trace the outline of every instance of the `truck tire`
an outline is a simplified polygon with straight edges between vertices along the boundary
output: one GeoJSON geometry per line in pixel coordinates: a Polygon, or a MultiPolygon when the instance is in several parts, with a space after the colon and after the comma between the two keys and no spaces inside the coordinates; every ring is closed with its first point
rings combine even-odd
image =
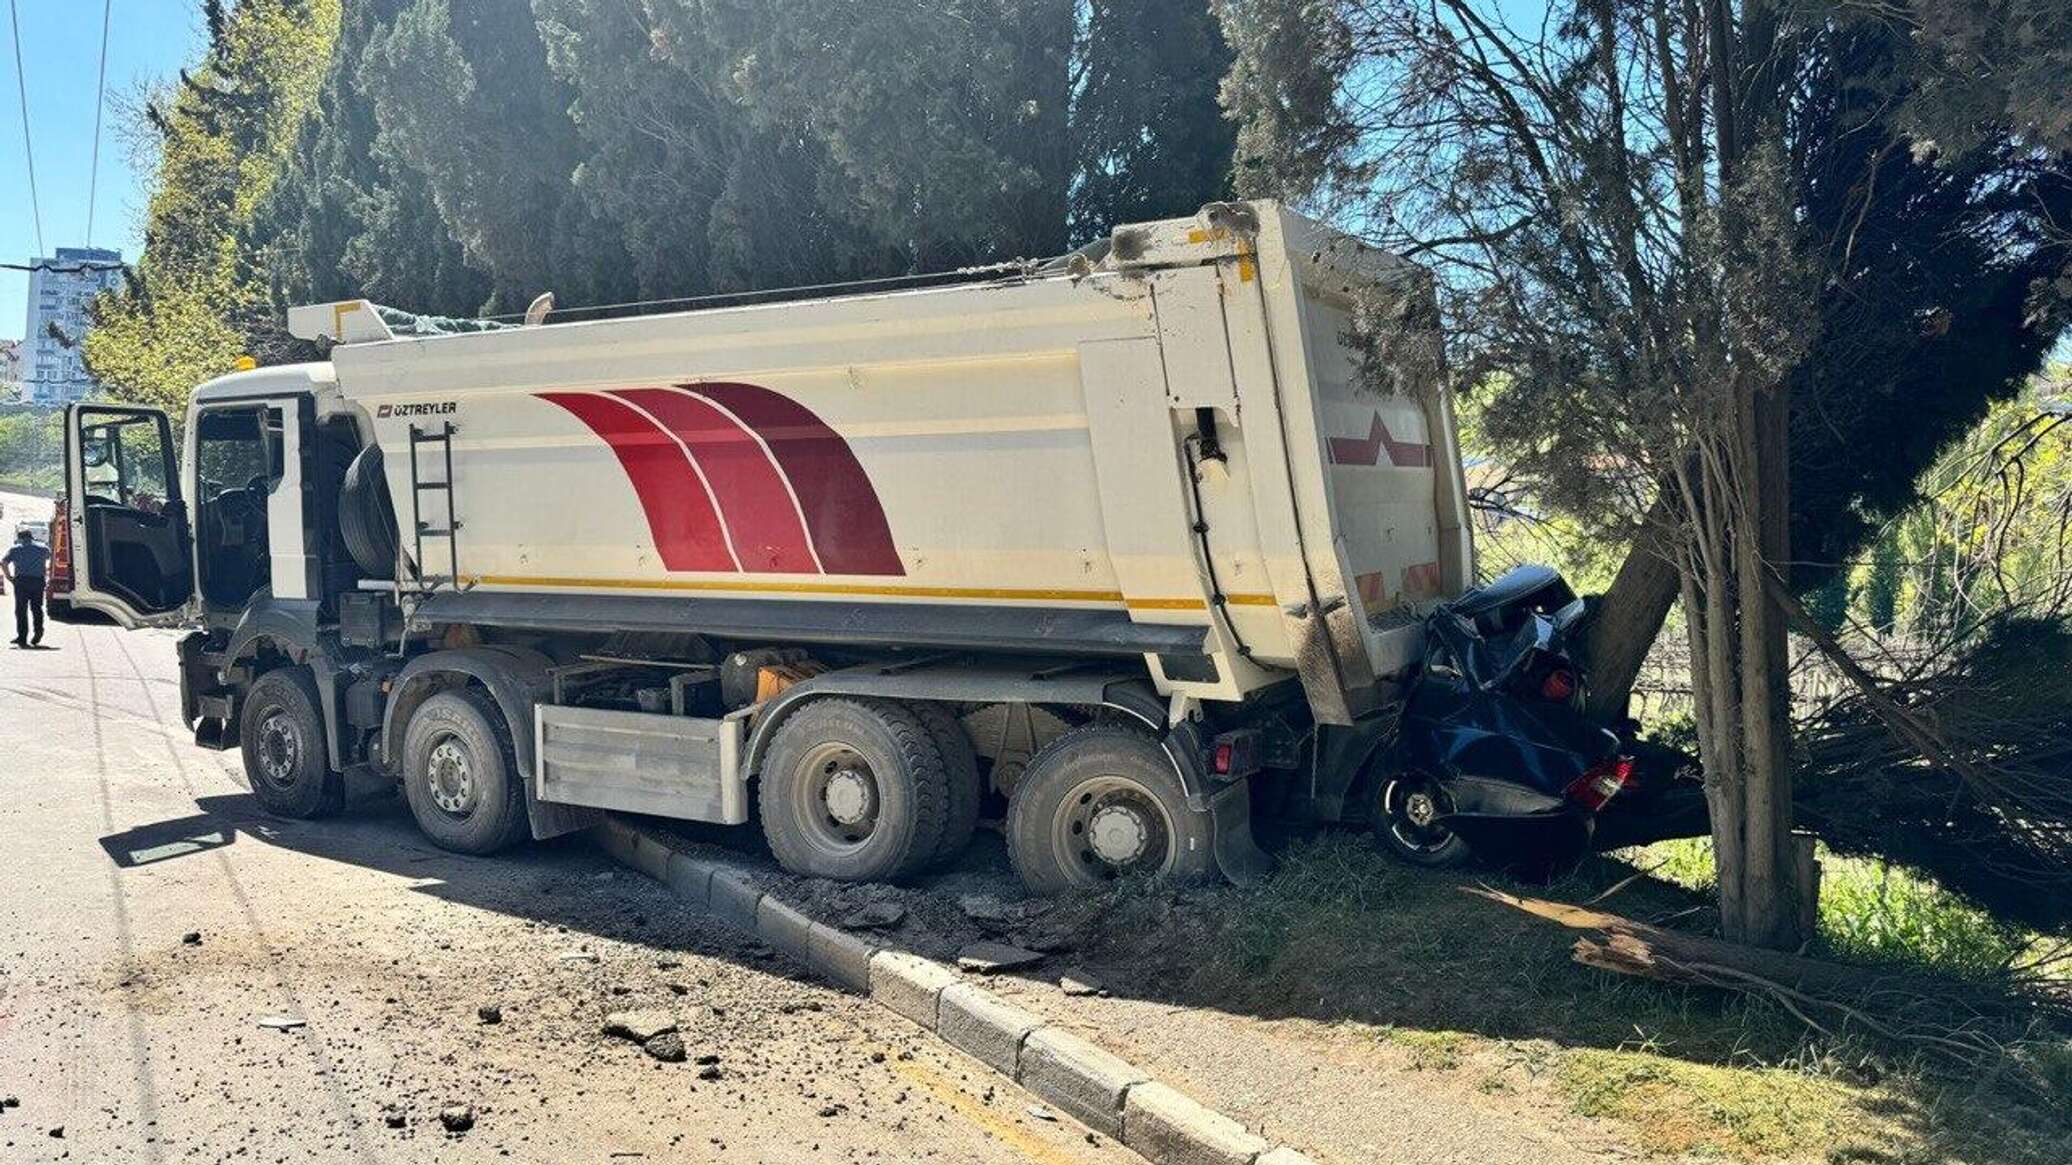
{"type": "Polygon", "coordinates": [[[959,719],[948,706],[934,701],[914,701],[907,705],[933,738],[943,758],[947,782],[947,809],[942,837],[930,862],[932,866],[946,865],[954,861],[969,844],[977,826],[982,792],[976,753],[970,738],[959,719]]]}
{"type": "Polygon", "coordinates": [[[759,807],[764,835],[781,866],[795,874],[851,881],[895,880],[917,873],[935,857],[943,836],[950,797],[943,757],[933,735],[909,709],[891,701],[828,697],[808,702],[788,715],[777,728],[760,769],[759,807]]]}
{"type": "Polygon", "coordinates": [[[440,848],[468,854],[490,854],[528,836],[528,820],[510,732],[499,709],[486,694],[476,689],[458,688],[435,694],[416,709],[407,724],[403,747],[403,783],[407,801],[422,832],[440,848]]]}
{"type": "Polygon", "coordinates": [[[338,501],[338,518],[342,540],[362,574],[371,579],[385,580],[394,578],[397,550],[397,527],[379,444],[371,444],[355,456],[346,469],[338,501]]]}
{"type": "Polygon", "coordinates": [[[1074,729],[1042,748],[1021,777],[1010,800],[1004,829],[1012,864],[1031,893],[1044,894],[1098,887],[1126,875],[1172,881],[1204,880],[1215,872],[1213,824],[1208,814],[1190,809],[1177,775],[1159,744],[1143,732],[1115,725],[1095,724],[1074,729]]]}
{"type": "Polygon", "coordinates": [[[315,684],[306,667],[282,667],[262,674],[244,696],[239,721],[242,761],[253,796],[269,814],[292,819],[313,819],[336,811],[343,802],[343,780],[329,769],[327,748],[315,684]]]}

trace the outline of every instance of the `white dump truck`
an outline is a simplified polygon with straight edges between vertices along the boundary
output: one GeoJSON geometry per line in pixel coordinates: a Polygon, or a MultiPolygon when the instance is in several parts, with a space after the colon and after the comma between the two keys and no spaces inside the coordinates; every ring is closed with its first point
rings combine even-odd
{"type": "Polygon", "coordinates": [[[585,826],[608,810],[759,827],[781,864],[804,875],[898,879],[956,855],[982,816],[998,817],[1028,885],[1046,891],[1130,874],[1256,874],[1253,804],[1340,820],[1372,811],[1374,714],[1421,649],[1420,616],[1469,582],[1472,554],[1454,420],[1440,377],[1430,283],[1422,271],[1266,202],[1215,204],[1193,218],[1132,225],[1065,259],[918,288],[517,326],[441,327],[359,300],[292,309],[288,327],[328,359],[241,371],[198,386],[182,425],[153,409],[90,402],[71,407],[67,443],[75,603],[131,627],[181,625],[182,708],[201,746],[240,749],[255,797],[270,811],[299,818],[398,782],[422,830],[441,847],[476,853],[585,826]]]}

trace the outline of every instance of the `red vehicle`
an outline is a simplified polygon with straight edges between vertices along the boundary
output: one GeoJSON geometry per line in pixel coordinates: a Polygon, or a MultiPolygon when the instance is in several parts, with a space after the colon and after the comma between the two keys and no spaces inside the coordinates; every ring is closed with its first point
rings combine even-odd
{"type": "Polygon", "coordinates": [[[49,526],[48,545],[51,552],[45,594],[46,612],[52,620],[71,622],[75,616],[70,599],[72,591],[71,536],[67,496],[61,493],[54,498],[54,509],[49,526]]]}

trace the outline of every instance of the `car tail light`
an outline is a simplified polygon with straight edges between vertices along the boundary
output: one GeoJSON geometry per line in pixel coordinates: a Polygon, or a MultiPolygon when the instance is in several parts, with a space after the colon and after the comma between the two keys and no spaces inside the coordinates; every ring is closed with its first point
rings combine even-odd
{"type": "Polygon", "coordinates": [[[1567,798],[1592,812],[1599,811],[1628,785],[1633,777],[1636,762],[1630,757],[1618,757],[1600,763],[1587,770],[1568,785],[1564,791],[1567,798]]]}
{"type": "Polygon", "coordinates": [[[1574,674],[1566,669],[1557,669],[1549,672],[1543,679],[1540,690],[1543,697],[1552,702],[1567,702],[1576,692],[1576,682],[1574,674]]]}

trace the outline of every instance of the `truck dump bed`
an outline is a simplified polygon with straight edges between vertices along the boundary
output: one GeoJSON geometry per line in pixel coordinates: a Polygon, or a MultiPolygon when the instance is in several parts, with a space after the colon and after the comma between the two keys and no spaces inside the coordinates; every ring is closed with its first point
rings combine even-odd
{"type": "Polygon", "coordinates": [[[331,356],[339,393],[363,412],[382,446],[405,559],[399,577],[458,574],[421,595],[421,618],[544,627],[696,630],[797,640],[1144,656],[1166,690],[1226,701],[1299,673],[1319,720],[1344,722],[1417,652],[1416,614],[1461,589],[1472,574],[1460,465],[1423,272],[1266,202],[1212,206],[1200,217],[1119,228],[1104,259],[992,283],[419,338],[392,338],[363,301],[295,310],[296,333],[341,338],[331,356]],[[1354,340],[1349,322],[1362,302],[1399,322],[1354,340]]]}

